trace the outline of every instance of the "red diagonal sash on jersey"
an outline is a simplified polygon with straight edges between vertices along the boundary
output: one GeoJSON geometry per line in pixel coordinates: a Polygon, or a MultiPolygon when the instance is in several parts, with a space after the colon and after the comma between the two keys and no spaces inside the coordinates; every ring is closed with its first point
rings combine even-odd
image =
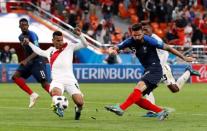
{"type": "Polygon", "coordinates": [[[51,57],[50,58],[50,63],[51,69],[52,71],[52,66],[54,62],[62,51],[66,48],[67,44],[68,43],[64,44],[61,48],[62,49],[59,49],[53,53],[51,57]]]}

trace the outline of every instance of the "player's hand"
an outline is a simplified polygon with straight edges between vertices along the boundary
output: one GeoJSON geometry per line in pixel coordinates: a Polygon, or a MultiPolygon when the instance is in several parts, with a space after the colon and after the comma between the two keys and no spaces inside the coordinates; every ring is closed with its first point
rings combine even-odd
{"type": "Polygon", "coordinates": [[[74,33],[79,36],[81,35],[81,29],[79,27],[75,27],[77,28],[74,28],[74,33]]]}
{"type": "Polygon", "coordinates": [[[184,60],[187,62],[192,62],[196,60],[195,58],[191,57],[184,57],[184,60]]]}
{"type": "Polygon", "coordinates": [[[20,65],[24,65],[23,66],[27,65],[28,61],[27,63],[27,60],[24,60],[20,62],[20,65]]]}
{"type": "Polygon", "coordinates": [[[28,45],[30,41],[29,40],[28,38],[24,38],[23,40],[23,44],[26,45],[28,45]]]}
{"type": "Polygon", "coordinates": [[[108,52],[110,54],[118,54],[118,53],[115,47],[109,47],[108,52]]]}

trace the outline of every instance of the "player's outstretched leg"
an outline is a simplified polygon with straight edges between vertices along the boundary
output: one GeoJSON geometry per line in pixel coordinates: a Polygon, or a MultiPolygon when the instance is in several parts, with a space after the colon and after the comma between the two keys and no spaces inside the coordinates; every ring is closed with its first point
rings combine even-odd
{"type": "Polygon", "coordinates": [[[193,75],[198,76],[200,76],[200,73],[198,71],[191,69],[193,68],[189,65],[186,69],[186,72],[188,70],[189,71],[191,76],[193,75]]]}
{"type": "Polygon", "coordinates": [[[160,120],[164,120],[169,114],[169,112],[165,109],[163,109],[158,106],[153,104],[149,101],[147,99],[141,98],[139,98],[141,99],[134,104],[136,104],[142,108],[148,110],[155,112],[157,114],[153,117],[156,117],[160,120]]]}
{"type": "Polygon", "coordinates": [[[30,96],[30,101],[29,108],[32,108],[35,104],[37,100],[39,97],[39,95],[37,93],[33,92],[30,96]]]}
{"type": "Polygon", "coordinates": [[[142,93],[138,88],[134,88],[134,89],[133,91],[123,103],[119,105],[105,106],[105,109],[114,113],[117,115],[121,116],[123,115],[125,110],[141,98],[142,93]]]}
{"type": "Polygon", "coordinates": [[[110,106],[105,106],[105,109],[114,113],[119,116],[122,116],[124,114],[124,110],[121,109],[119,105],[108,105],[110,106]]]}
{"type": "Polygon", "coordinates": [[[190,76],[195,75],[196,76],[200,76],[200,73],[197,71],[192,69],[191,66],[189,66],[185,69],[187,70],[181,75],[183,76],[180,76],[176,82],[176,84],[180,91],[183,87],[183,86],[187,81],[190,77],[190,76]]]}

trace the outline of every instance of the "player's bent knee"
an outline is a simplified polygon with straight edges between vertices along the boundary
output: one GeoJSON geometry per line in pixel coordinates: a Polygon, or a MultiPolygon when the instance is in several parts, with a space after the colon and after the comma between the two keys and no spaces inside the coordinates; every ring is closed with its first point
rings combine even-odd
{"type": "Polygon", "coordinates": [[[56,87],[51,90],[51,95],[54,96],[61,96],[62,94],[61,90],[58,88],[56,87]]]}
{"type": "Polygon", "coordinates": [[[45,88],[50,85],[49,84],[47,81],[47,80],[43,80],[40,82],[43,88],[45,88]]]}
{"type": "Polygon", "coordinates": [[[179,92],[179,89],[177,85],[175,84],[170,84],[172,85],[168,85],[168,87],[171,91],[173,93],[179,92]]]}
{"type": "Polygon", "coordinates": [[[145,89],[146,90],[147,87],[144,81],[142,81],[138,82],[138,83],[134,89],[137,89],[141,91],[142,93],[145,89]]]}
{"type": "Polygon", "coordinates": [[[20,76],[19,72],[15,72],[13,76],[12,75],[12,80],[16,80],[15,79],[20,77],[20,76]]]}
{"type": "Polygon", "coordinates": [[[19,78],[19,76],[17,75],[13,75],[12,78],[12,80],[16,80],[14,79],[19,78]]]}
{"type": "Polygon", "coordinates": [[[43,86],[44,85],[48,84],[47,80],[45,79],[41,79],[40,82],[43,86]]]}

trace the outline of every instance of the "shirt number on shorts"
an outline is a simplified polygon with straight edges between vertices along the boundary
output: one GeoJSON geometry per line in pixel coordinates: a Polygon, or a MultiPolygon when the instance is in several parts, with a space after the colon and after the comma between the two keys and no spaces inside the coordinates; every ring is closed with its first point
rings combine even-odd
{"type": "Polygon", "coordinates": [[[167,80],[167,77],[165,73],[162,78],[163,81],[167,80]]]}
{"type": "Polygon", "coordinates": [[[46,76],[43,70],[40,70],[41,77],[44,79],[46,76]]]}

